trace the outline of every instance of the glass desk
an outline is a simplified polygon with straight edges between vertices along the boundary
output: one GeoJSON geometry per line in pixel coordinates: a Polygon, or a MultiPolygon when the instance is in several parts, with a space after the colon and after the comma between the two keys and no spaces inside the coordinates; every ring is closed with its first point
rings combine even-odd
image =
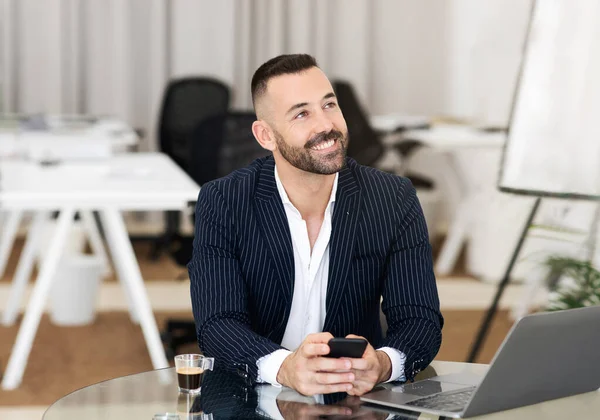
{"type": "MultiPolygon", "coordinates": [[[[361,404],[357,398],[339,394],[327,395],[318,403],[291,390],[263,385],[249,387],[242,378],[232,373],[217,371],[206,373],[203,380],[202,391],[198,396],[190,397],[178,393],[177,380],[174,368],[167,368],[114,379],[80,389],[58,400],[44,413],[43,420],[85,420],[153,419],[155,415],[164,415],[155,419],[205,420],[215,419],[317,419],[321,418],[338,419],[437,419],[437,416],[398,411],[368,404],[361,404]],[[347,410],[353,414],[341,415],[340,410],[347,410]]],[[[533,419],[593,418],[600,410],[600,392],[594,392],[479,417],[487,419],[509,419],[514,420],[533,419]]],[[[431,366],[421,373],[417,379],[443,374],[462,372],[484,373],[487,365],[434,361],[431,366]]]]}

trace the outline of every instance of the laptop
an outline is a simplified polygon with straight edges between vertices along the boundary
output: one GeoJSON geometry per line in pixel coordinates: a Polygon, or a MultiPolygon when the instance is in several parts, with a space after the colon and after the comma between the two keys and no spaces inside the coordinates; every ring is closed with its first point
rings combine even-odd
{"type": "Polygon", "coordinates": [[[525,317],[515,324],[498,350],[485,374],[481,376],[473,374],[454,374],[438,376],[390,388],[371,391],[361,397],[362,401],[406,410],[456,418],[465,418],[534,404],[550,400],[598,390],[600,386],[600,306],[533,314],[525,317]]]}

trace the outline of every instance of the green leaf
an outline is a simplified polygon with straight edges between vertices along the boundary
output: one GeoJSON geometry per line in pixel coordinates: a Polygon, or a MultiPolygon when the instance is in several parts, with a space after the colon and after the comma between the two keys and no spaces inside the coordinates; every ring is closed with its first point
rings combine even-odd
{"type": "Polygon", "coordinates": [[[545,264],[549,268],[550,277],[558,275],[572,279],[575,284],[568,287],[564,285],[558,287],[557,291],[547,306],[546,310],[551,311],[592,306],[600,304],[600,271],[593,266],[590,262],[561,256],[552,256],[546,259],[545,264]]]}

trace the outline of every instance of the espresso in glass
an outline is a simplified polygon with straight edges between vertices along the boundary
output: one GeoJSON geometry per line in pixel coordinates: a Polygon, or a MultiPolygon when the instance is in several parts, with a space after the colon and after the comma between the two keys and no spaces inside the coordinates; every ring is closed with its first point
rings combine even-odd
{"type": "Polygon", "coordinates": [[[202,384],[202,377],[204,372],[203,368],[194,366],[184,366],[176,369],[178,378],[178,384],[180,389],[187,390],[192,390],[199,389],[202,384]]]}
{"type": "Polygon", "coordinates": [[[178,378],[179,391],[181,392],[193,394],[199,393],[201,388],[203,374],[208,370],[212,370],[214,365],[214,359],[209,357],[205,357],[199,354],[184,354],[175,356],[175,366],[178,378]]]}

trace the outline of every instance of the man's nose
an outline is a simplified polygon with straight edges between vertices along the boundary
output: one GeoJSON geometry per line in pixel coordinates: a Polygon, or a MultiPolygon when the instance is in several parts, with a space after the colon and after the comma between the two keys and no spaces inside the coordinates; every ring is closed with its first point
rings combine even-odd
{"type": "Polygon", "coordinates": [[[324,111],[318,113],[314,129],[314,133],[320,133],[322,132],[329,133],[334,127],[333,121],[331,119],[324,111]]]}

